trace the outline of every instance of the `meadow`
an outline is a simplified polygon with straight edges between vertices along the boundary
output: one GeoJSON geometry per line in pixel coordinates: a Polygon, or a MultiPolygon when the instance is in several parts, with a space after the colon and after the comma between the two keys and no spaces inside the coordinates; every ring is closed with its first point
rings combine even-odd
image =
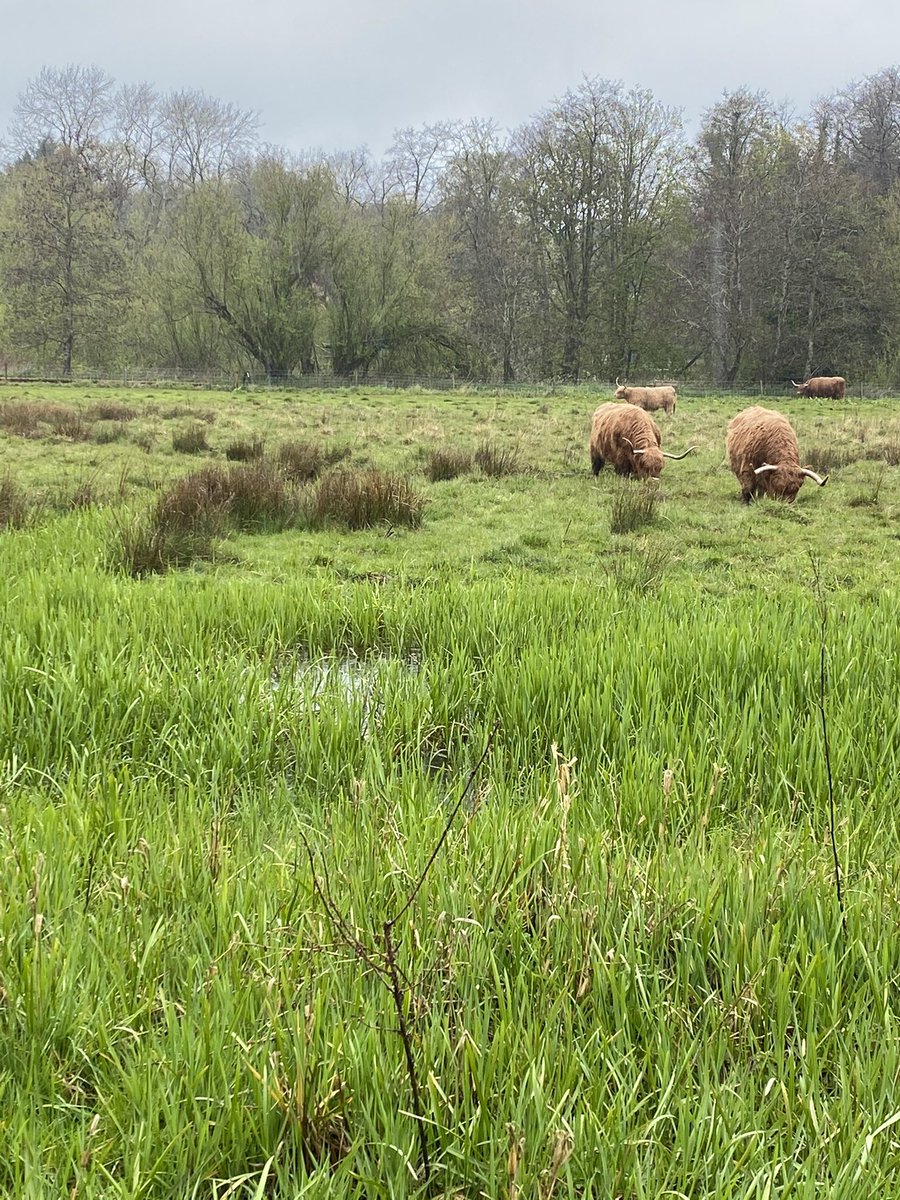
{"type": "Polygon", "coordinates": [[[598,393],[193,391],[9,385],[0,395],[0,1195],[20,1198],[379,1197],[790,1198],[900,1196],[900,779],[900,597],[900,414],[895,401],[761,399],[794,421],[803,463],[831,476],[825,489],[806,483],[795,504],[742,504],[723,455],[727,419],[757,397],[681,397],[674,417],[658,416],[665,450],[697,449],[648,486],[589,471],[587,436],[598,393]],[[403,489],[406,506],[355,528],[329,503],[356,479],[403,489]],[[185,515],[187,495],[210,509],[173,559],[159,563],[134,549],[162,513],[185,515]]]}

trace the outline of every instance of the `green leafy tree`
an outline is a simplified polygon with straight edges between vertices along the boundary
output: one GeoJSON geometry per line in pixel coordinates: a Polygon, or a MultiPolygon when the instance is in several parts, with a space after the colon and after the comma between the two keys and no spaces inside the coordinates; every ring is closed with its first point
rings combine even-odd
{"type": "Polygon", "coordinates": [[[113,360],[127,299],[125,257],[113,205],[101,172],[74,149],[59,146],[49,147],[33,161],[17,165],[8,180],[0,229],[0,254],[9,336],[20,352],[32,355],[42,364],[70,375],[77,357],[96,366],[113,360]]]}

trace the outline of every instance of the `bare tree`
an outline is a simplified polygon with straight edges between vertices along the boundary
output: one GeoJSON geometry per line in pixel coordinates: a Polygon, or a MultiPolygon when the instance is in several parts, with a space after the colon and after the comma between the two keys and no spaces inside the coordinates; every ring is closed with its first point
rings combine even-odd
{"type": "Polygon", "coordinates": [[[657,102],[648,90],[635,89],[611,103],[606,177],[608,225],[603,247],[605,271],[602,283],[602,319],[605,330],[606,364],[610,374],[626,373],[635,357],[639,322],[648,280],[672,215],[673,203],[679,192],[683,153],[680,116],[657,102]]]}
{"type": "Polygon", "coordinates": [[[412,205],[416,212],[433,210],[440,197],[440,185],[457,133],[457,126],[451,123],[439,123],[432,125],[424,125],[418,129],[406,128],[397,131],[384,168],[384,175],[391,193],[403,195],[412,205]]]}
{"type": "Polygon", "coordinates": [[[562,347],[559,368],[564,376],[577,380],[583,364],[585,342],[594,299],[598,256],[608,222],[609,139],[611,130],[611,110],[619,95],[619,86],[602,80],[585,80],[575,92],[570,92],[517,134],[517,147],[522,169],[525,205],[535,241],[547,273],[546,299],[561,320],[562,347]]]}
{"type": "Polygon", "coordinates": [[[160,127],[164,136],[168,178],[178,184],[190,187],[212,180],[222,181],[229,176],[238,162],[255,147],[258,115],[252,111],[239,109],[233,104],[220,101],[196,90],[183,90],[168,93],[162,98],[160,127]]]}
{"type": "Polygon", "coordinates": [[[43,68],[37,77],[29,81],[17,102],[10,130],[11,145],[23,156],[34,155],[44,144],[58,145],[84,158],[102,141],[107,132],[112,105],[110,97],[115,80],[97,66],[70,65],[61,69],[43,68]]]}
{"type": "Polygon", "coordinates": [[[694,154],[695,216],[698,233],[696,270],[702,282],[699,291],[705,298],[708,362],[716,383],[731,383],[736,379],[758,329],[761,243],[767,224],[767,187],[773,173],[779,136],[784,124],[765,95],[742,89],[726,95],[706,116],[694,154]]]}
{"type": "Polygon", "coordinates": [[[493,123],[474,121],[460,129],[446,179],[444,208],[453,225],[453,267],[469,295],[468,322],[471,338],[490,366],[500,361],[504,383],[514,379],[521,354],[524,312],[531,292],[532,258],[523,229],[515,159],[509,144],[501,140],[493,123]]]}
{"type": "Polygon", "coordinates": [[[840,149],[844,158],[857,173],[884,196],[900,179],[900,68],[892,66],[853,84],[843,92],[832,98],[828,109],[837,128],[840,149]]]}
{"type": "Polygon", "coordinates": [[[111,150],[120,191],[126,193],[139,186],[153,192],[158,189],[165,146],[164,122],[159,94],[149,83],[121,86],[114,98],[114,124],[111,150]]]}

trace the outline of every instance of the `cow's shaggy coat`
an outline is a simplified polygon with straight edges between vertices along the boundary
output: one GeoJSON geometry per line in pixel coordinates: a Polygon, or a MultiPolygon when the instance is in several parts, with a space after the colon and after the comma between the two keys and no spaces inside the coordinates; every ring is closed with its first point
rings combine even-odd
{"type": "Polygon", "coordinates": [[[746,504],[758,494],[793,502],[806,477],[812,478],[819,486],[824,486],[828,477],[823,478],[810,469],[801,467],[797,438],[794,430],[784,415],[776,411],[753,405],[734,417],[728,426],[726,448],[730,466],[741,485],[741,498],[746,504]]]}
{"type": "Polygon", "coordinates": [[[666,458],[681,458],[685,456],[669,454],[660,450],[661,437],[659,429],[654,420],[642,409],[627,403],[608,402],[600,406],[593,415],[590,444],[590,455],[593,474],[597,475],[607,462],[618,474],[642,479],[660,476],[666,458]]]}
{"type": "Polygon", "coordinates": [[[813,377],[802,383],[791,382],[796,391],[796,395],[817,398],[843,399],[845,395],[846,382],[843,377],[813,377]]]}
{"type": "Polygon", "coordinates": [[[637,406],[648,412],[663,410],[668,414],[674,414],[676,403],[676,389],[672,386],[642,387],[630,387],[619,383],[617,378],[616,383],[615,399],[637,406]]]}

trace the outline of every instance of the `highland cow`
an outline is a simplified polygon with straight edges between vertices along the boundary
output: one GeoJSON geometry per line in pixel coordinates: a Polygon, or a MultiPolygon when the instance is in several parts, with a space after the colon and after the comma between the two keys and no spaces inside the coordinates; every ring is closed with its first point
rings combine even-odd
{"type": "Polygon", "coordinates": [[[674,386],[640,387],[629,387],[620,383],[617,376],[616,383],[615,399],[634,405],[648,412],[662,410],[669,414],[674,414],[676,403],[676,391],[674,386]]]}
{"type": "Polygon", "coordinates": [[[728,425],[726,448],[731,469],[741,484],[741,498],[747,504],[758,493],[792,503],[807,476],[821,486],[825,486],[828,477],[823,478],[810,469],[801,467],[798,443],[794,429],[781,413],[758,406],[743,409],[728,425]]]}
{"type": "Polygon", "coordinates": [[[608,402],[601,405],[593,414],[590,445],[592,473],[596,476],[607,462],[619,475],[636,477],[642,479],[659,476],[664,466],[664,458],[683,459],[694,447],[677,456],[660,450],[661,437],[659,429],[654,420],[641,408],[625,403],[608,402]]]}
{"type": "Polygon", "coordinates": [[[846,382],[843,377],[813,377],[801,384],[791,381],[797,396],[818,398],[843,399],[845,395],[846,382]]]}

